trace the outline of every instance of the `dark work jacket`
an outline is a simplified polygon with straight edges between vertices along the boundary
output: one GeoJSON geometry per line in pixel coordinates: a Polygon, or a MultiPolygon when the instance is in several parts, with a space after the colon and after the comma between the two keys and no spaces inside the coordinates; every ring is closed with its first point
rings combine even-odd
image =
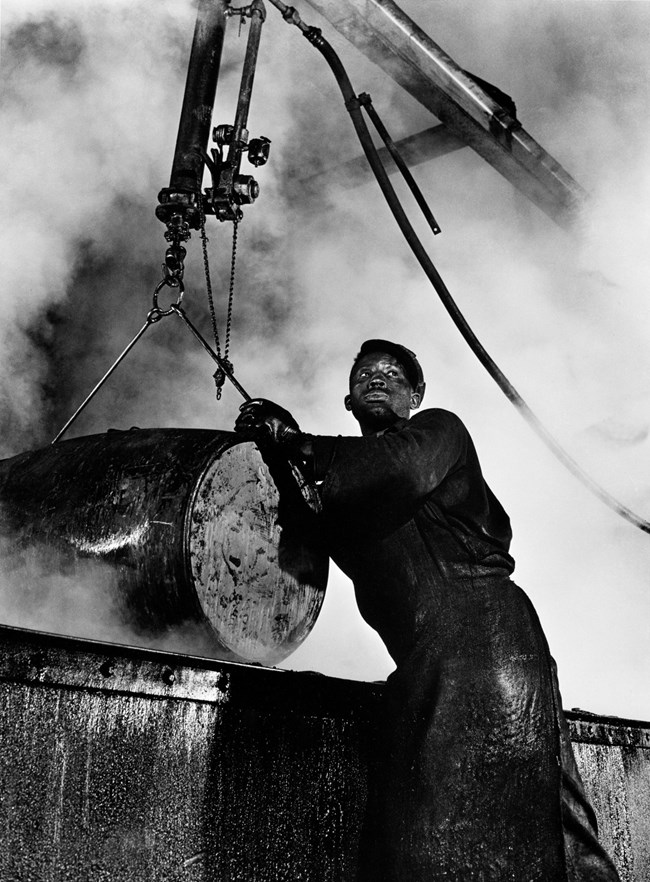
{"type": "Polygon", "coordinates": [[[473,443],[460,418],[447,411],[433,408],[416,414],[410,421],[402,420],[379,436],[314,439],[316,477],[324,479],[321,491],[333,559],[354,581],[360,611],[369,624],[379,632],[396,662],[413,647],[423,622],[427,624],[435,608],[437,590],[459,581],[508,578],[515,566],[508,552],[511,536],[510,521],[503,508],[484,481],[473,443]]]}
{"type": "MultiPolygon", "coordinates": [[[[323,525],[332,558],[353,581],[360,613],[382,638],[397,667],[388,679],[376,743],[376,760],[361,848],[361,879],[376,882],[552,882],[564,880],[616,880],[616,874],[601,850],[576,873],[571,869],[563,811],[565,776],[582,792],[560,708],[550,655],[538,618],[526,595],[509,579],[515,565],[509,553],[511,534],[508,516],[484,480],[472,440],[460,419],[448,411],[430,408],[377,435],[356,438],[312,436],[315,478],[322,481],[323,525]]],[[[581,822],[593,842],[593,814],[580,804],[581,822]]]]}

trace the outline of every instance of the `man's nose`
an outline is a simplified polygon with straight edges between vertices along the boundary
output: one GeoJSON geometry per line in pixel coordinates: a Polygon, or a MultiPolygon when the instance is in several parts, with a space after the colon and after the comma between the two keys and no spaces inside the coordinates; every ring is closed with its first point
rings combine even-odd
{"type": "Polygon", "coordinates": [[[380,374],[376,374],[371,377],[369,384],[370,387],[384,387],[386,384],[385,378],[380,374]]]}

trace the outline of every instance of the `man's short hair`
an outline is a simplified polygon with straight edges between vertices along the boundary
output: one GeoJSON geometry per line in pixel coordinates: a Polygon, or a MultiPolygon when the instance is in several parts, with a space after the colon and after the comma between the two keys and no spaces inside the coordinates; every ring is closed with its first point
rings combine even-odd
{"type": "Polygon", "coordinates": [[[360,359],[365,355],[376,352],[384,352],[393,356],[404,369],[406,376],[414,391],[419,394],[421,400],[424,395],[426,385],[424,379],[422,369],[414,352],[400,344],[385,340],[377,339],[363,341],[360,349],[353,362],[350,377],[360,359]]]}

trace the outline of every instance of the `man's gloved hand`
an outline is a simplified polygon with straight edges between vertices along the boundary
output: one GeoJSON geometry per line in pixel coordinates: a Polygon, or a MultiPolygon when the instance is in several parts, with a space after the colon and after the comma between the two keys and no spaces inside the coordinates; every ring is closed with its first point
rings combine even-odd
{"type": "Polygon", "coordinates": [[[258,440],[270,440],[281,446],[289,446],[296,442],[300,434],[300,430],[298,424],[289,412],[272,401],[259,398],[244,403],[240,408],[240,414],[235,423],[235,431],[246,437],[258,440]]]}

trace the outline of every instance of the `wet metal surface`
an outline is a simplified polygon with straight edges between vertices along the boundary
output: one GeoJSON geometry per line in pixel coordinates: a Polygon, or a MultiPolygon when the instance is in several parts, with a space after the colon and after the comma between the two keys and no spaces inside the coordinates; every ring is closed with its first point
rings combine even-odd
{"type": "Polygon", "coordinates": [[[650,723],[602,717],[586,714],[579,715],[573,712],[568,714],[574,749],[586,789],[599,820],[599,838],[616,863],[622,882],[642,882],[650,878],[650,723]]]}
{"type": "MultiPolygon", "coordinates": [[[[0,878],[33,882],[202,880],[209,882],[353,882],[360,823],[366,799],[366,738],[382,686],[83,641],[0,627],[0,821],[3,831],[0,878]]],[[[602,840],[616,860],[623,882],[645,882],[650,876],[650,755],[646,740],[650,724],[570,713],[569,722],[578,762],[599,819],[602,840]]]]}
{"type": "Polygon", "coordinates": [[[368,685],[332,681],[323,677],[92,644],[4,629],[2,635],[0,754],[2,849],[0,853],[0,878],[44,882],[67,880],[216,880],[273,882],[317,879],[340,882],[354,877],[354,856],[365,795],[364,751],[360,744],[374,692],[368,685]]]}

